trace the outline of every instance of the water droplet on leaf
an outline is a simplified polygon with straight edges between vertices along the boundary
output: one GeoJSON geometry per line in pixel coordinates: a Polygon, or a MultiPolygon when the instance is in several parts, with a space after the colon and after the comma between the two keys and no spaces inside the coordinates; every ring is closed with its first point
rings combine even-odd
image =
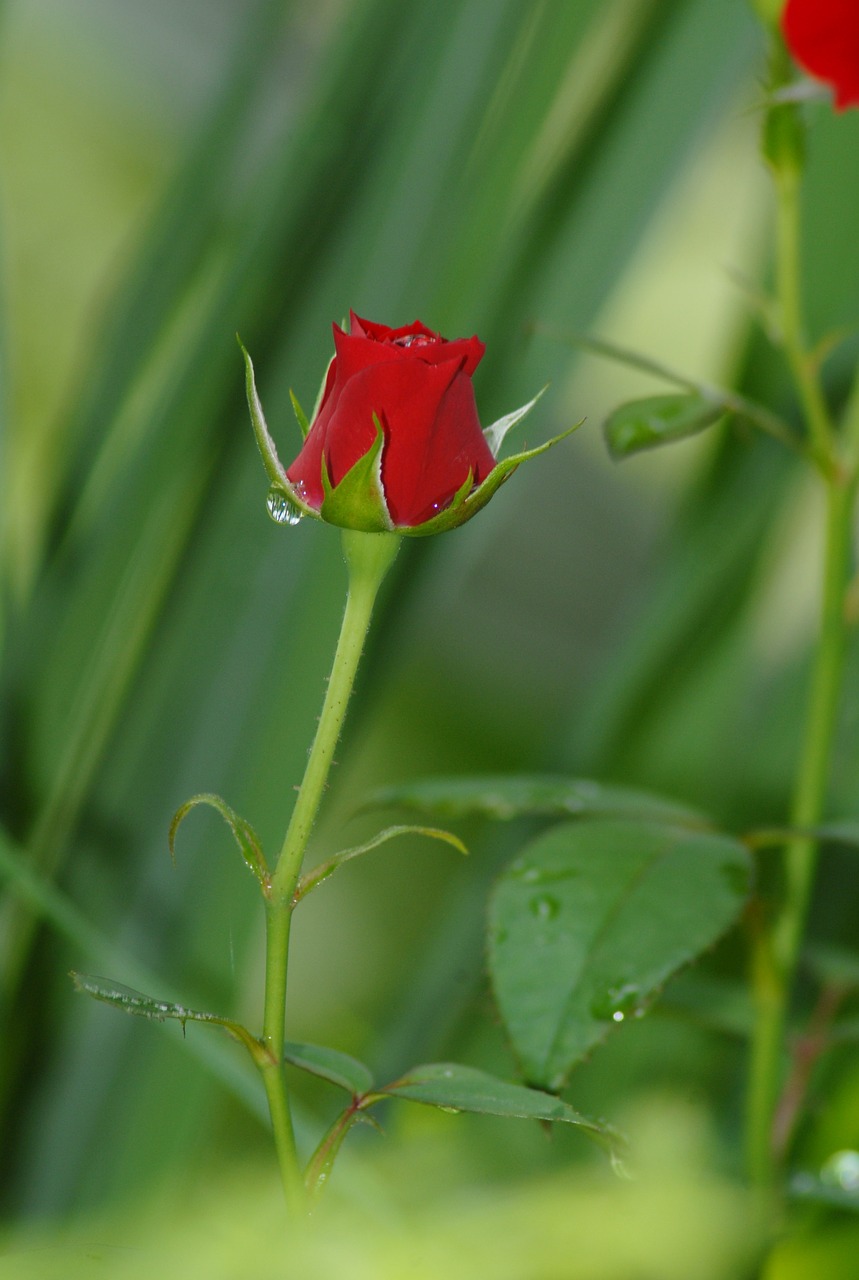
{"type": "Polygon", "coordinates": [[[610,988],[604,995],[593,1001],[590,1011],[593,1017],[605,1021],[610,1020],[621,1024],[629,1014],[636,1017],[643,1016],[645,1011],[642,1001],[640,989],[636,984],[625,983],[610,988]]]}
{"type": "Polygon", "coordinates": [[[555,918],[558,914],[560,909],[560,905],[557,899],[549,895],[540,895],[531,899],[529,903],[529,909],[533,915],[542,920],[550,920],[555,918]]]}
{"type": "Polygon", "coordinates": [[[299,523],[303,515],[301,511],[288,497],[281,489],[274,485],[269,490],[266,501],[266,505],[269,516],[279,525],[295,526],[299,523]]]}

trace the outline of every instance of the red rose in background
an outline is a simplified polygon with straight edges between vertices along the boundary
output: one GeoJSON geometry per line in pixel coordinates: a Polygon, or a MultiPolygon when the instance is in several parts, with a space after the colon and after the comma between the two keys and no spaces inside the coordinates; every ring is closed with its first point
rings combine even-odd
{"type": "Polygon", "coordinates": [[[859,103],[859,0],[788,0],[782,14],[782,27],[785,39],[792,56],[811,75],[831,85],[835,91],[835,103],[839,110],[859,103]]]}
{"type": "Polygon", "coordinates": [[[418,321],[398,329],[360,319],[352,313],[349,333],[334,325],[335,356],[329,368],[321,400],[302,451],[285,473],[307,505],[320,512],[328,489],[335,489],[356,463],[372,451],[381,427],[380,480],[386,510],[393,528],[415,528],[445,510],[470,476],[470,488],[478,487],[494,468],[495,460],[479,423],[471,378],[486,349],[477,337],[447,341],[418,321]]]}

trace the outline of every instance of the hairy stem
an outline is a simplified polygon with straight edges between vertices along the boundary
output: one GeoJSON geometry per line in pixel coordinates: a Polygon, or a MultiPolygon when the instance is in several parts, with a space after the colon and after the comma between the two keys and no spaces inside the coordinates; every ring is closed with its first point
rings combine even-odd
{"type": "Polygon", "coordinates": [[[321,802],[380,585],[398,550],[400,538],[392,534],[373,534],[347,530],[343,532],[343,546],[349,574],[349,586],[346,607],[325,699],[305,773],[277,863],[272,874],[266,904],[267,947],[263,1039],[268,1058],[261,1069],[266,1089],[287,1205],[295,1212],[304,1205],[304,1185],[296,1150],[283,1057],[290,924],[296,887],[305,851],[321,802]]]}

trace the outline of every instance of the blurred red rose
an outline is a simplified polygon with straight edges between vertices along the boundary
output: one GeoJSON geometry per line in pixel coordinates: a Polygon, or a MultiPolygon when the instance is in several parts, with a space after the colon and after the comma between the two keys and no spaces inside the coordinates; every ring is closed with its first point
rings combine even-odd
{"type": "Polygon", "coordinates": [[[786,43],[793,57],[812,76],[831,85],[835,92],[835,107],[842,109],[859,103],[859,0],[787,0],[782,15],[782,27],[786,43]]]}
{"type": "Polygon", "coordinates": [[[414,529],[442,513],[470,478],[469,492],[480,485],[496,465],[478,418],[471,378],[486,349],[477,337],[447,341],[418,321],[398,329],[364,320],[352,313],[349,333],[334,325],[335,357],[330,365],[318,409],[300,454],[286,470],[287,479],[306,506],[319,513],[326,498],[356,464],[375,449],[380,428],[383,436],[379,452],[381,495],[390,528],[414,529]]]}

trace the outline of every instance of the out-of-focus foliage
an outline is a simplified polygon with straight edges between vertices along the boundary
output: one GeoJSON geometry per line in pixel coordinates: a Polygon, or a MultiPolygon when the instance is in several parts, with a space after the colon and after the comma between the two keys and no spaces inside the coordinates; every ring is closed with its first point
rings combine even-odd
{"type": "MultiPolygon", "coordinates": [[[[731,427],[611,466],[596,426],[617,403],[669,389],[580,353],[564,336],[592,330],[688,372],[792,410],[783,368],[751,316],[749,297],[767,274],[767,187],[755,150],[763,37],[745,0],[435,0],[431,6],[383,0],[6,1],[0,27],[0,259],[2,266],[0,569],[2,869],[0,1087],[5,1215],[81,1215],[83,1250],[95,1212],[157,1193],[180,1207],[202,1186],[189,1237],[172,1225],[136,1259],[111,1255],[109,1274],[164,1272],[215,1220],[243,1252],[275,1196],[274,1173],[235,1177],[233,1163],[270,1155],[255,1085],[230,1045],[136,1022],[75,996],[67,970],[102,968],[119,982],[257,1023],[261,929],[254,887],[215,815],[189,823],[175,870],[166,849],[171,814],[194,793],[219,792],[276,848],[318,710],[345,587],[335,532],[275,527],[264,514],[265,480],[247,422],[236,330],[249,347],[281,457],[299,448],[287,391],[311,404],[330,348],[330,324],[350,309],[392,324],[420,318],[450,336],[478,332],[489,348],[475,387],[485,423],[552,383],[515,445],[531,446],[587,414],[574,439],[516,476],[477,521],[403,555],[384,598],[314,850],[319,859],[370,837],[375,826],[353,812],[369,789],[432,773],[551,770],[657,790],[712,813],[725,830],[782,819],[793,763],[816,581],[816,549],[807,538],[814,498],[778,446],[731,427]]],[[[466,865],[422,844],[347,868],[301,906],[287,1034],[359,1054],[384,1079],[426,1059],[457,1058],[510,1078],[515,1069],[485,993],[481,930],[489,884],[531,829],[462,824],[473,854],[466,865]]],[[[518,1240],[542,1240],[532,1274],[554,1275],[577,1239],[593,1242],[593,1276],[623,1274],[618,1216],[641,1214],[657,1274],[730,1275],[751,1239],[738,1191],[697,1162],[628,1188],[577,1179],[582,1139],[494,1121],[441,1119],[470,1126],[461,1206],[444,1196],[455,1154],[434,1156],[415,1174],[412,1228],[437,1272],[504,1276],[500,1224],[515,1221],[518,1240]]],[[[737,1007],[743,944],[734,934],[657,1010],[620,1032],[572,1076],[566,1098],[583,1113],[615,1116],[652,1088],[708,1099],[722,1144],[714,1166],[736,1163],[743,1050],[737,1007]]],[[[812,111],[806,249],[815,336],[855,324],[859,308],[859,118],[812,111]]],[[[344,1219],[296,1274],[335,1274],[344,1248],[372,1275],[420,1274],[405,1226],[353,1222],[372,1196],[343,1164],[344,1219]]],[[[847,1048],[814,1084],[822,1112],[799,1145],[809,1169],[859,1142],[859,1088],[847,1048]]],[[[852,949],[859,867],[849,851],[826,853],[814,922],[852,949]]],[[[831,812],[856,815],[859,656],[854,651],[831,812]]],[[[416,1154],[403,1108],[385,1118],[395,1185],[411,1181],[416,1154]]],[[[301,1083],[302,1141],[334,1114],[329,1088],[301,1083]]],[[[850,337],[825,366],[834,399],[843,396],[857,344],[850,337]]],[[[816,1244],[788,1241],[772,1277],[797,1277],[816,1244]]],[[[835,1221],[819,1248],[837,1250],[853,1229],[835,1221]]],[[[138,1247],[121,1212],[110,1238],[138,1247]]],[[[379,1146],[370,1134],[359,1158],[371,1170],[379,1146]]],[[[658,1125],[638,1138],[655,1151],[658,1125]]]]}
{"type": "MultiPolygon", "coordinates": [[[[649,1163],[635,1178],[619,1180],[605,1170],[565,1171],[494,1189],[469,1187],[462,1175],[469,1162],[467,1139],[451,1127],[461,1122],[445,1116],[413,1135],[401,1150],[378,1159],[360,1200],[345,1200],[334,1192],[307,1229],[285,1235],[271,1229],[280,1212],[276,1186],[252,1165],[184,1193],[179,1203],[164,1196],[143,1208],[132,1226],[101,1216],[48,1241],[36,1234],[10,1242],[0,1273],[21,1280],[142,1280],[155,1270],[166,1279],[220,1280],[252,1274],[267,1280],[314,1275],[323,1280],[433,1280],[440,1275],[466,1280],[478,1273],[490,1280],[555,1280],[623,1280],[631,1274],[660,1276],[660,1280],[686,1280],[692,1259],[700,1280],[729,1280],[752,1262],[760,1245],[760,1210],[742,1190],[708,1168],[707,1127],[693,1110],[662,1102],[636,1118],[649,1163]],[[407,1195],[393,1188],[407,1168],[407,1195]],[[385,1195],[387,1209],[372,1208],[372,1195],[385,1195]],[[447,1189],[426,1194],[444,1175],[447,1189]]],[[[352,1177],[366,1176],[367,1170],[352,1169],[352,1177]]]]}

